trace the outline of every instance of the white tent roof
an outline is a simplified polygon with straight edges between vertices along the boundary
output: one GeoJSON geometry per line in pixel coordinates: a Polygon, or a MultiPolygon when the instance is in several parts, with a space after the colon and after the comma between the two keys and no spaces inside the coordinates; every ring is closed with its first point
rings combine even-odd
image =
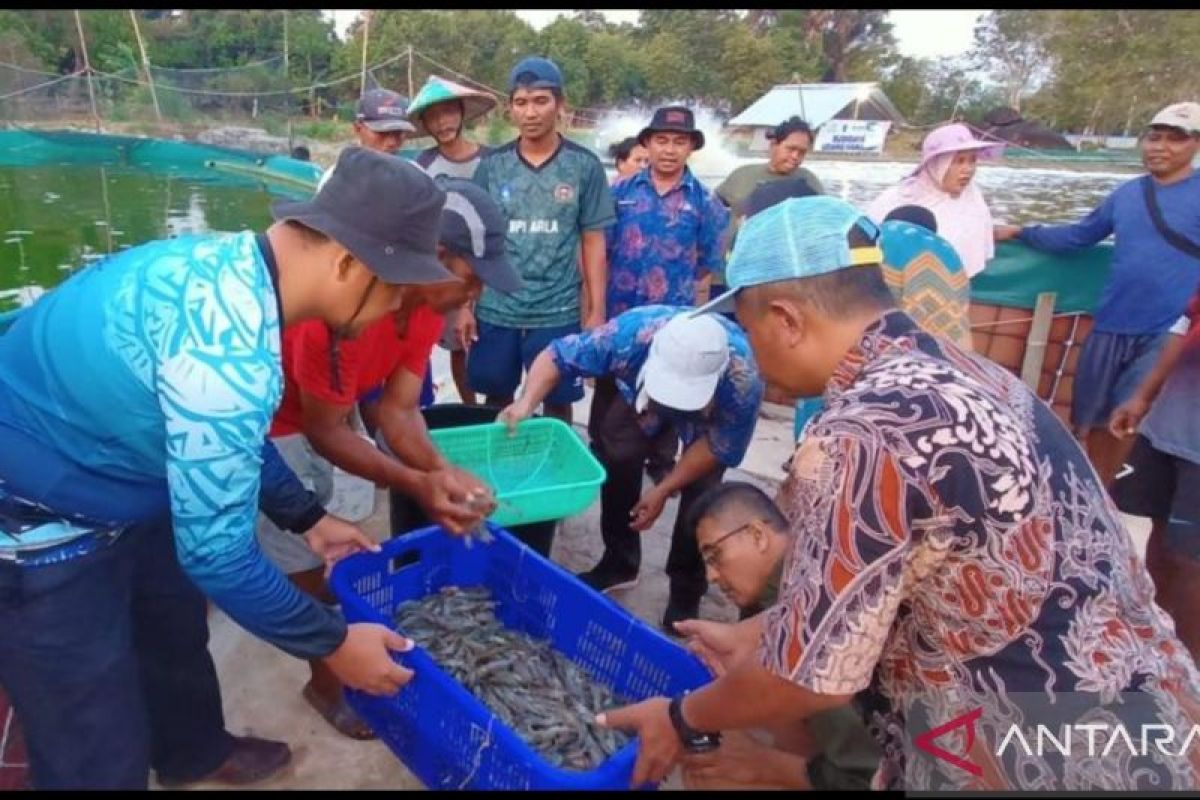
{"type": "Polygon", "coordinates": [[[801,116],[813,129],[838,116],[844,109],[852,115],[854,103],[858,101],[858,118],[863,119],[880,119],[903,123],[903,117],[876,83],[824,83],[820,84],[778,84],[736,116],[727,122],[727,126],[773,127],[794,115],[801,116]]]}

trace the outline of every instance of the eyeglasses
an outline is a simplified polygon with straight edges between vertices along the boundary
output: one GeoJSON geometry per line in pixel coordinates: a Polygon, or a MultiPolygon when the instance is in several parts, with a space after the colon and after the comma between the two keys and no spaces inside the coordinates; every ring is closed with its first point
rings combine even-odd
{"type": "Polygon", "coordinates": [[[754,522],[747,522],[737,528],[722,535],[701,551],[702,562],[707,566],[715,567],[720,560],[721,550],[720,545],[725,541],[735,535],[751,527],[754,522]]]}

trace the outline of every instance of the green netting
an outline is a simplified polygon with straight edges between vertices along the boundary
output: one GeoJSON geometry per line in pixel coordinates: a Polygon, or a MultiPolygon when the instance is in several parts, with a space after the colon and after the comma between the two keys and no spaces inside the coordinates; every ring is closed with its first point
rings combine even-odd
{"type": "Polygon", "coordinates": [[[1025,308],[1034,308],[1039,293],[1056,292],[1055,313],[1091,313],[1095,308],[1109,274],[1112,256],[1112,245],[1100,244],[1072,254],[1054,255],[1043,253],[1017,242],[1005,242],[997,245],[995,257],[983,272],[972,279],[971,300],[976,303],[1025,308]]]}
{"type": "Polygon", "coordinates": [[[166,171],[196,175],[209,171],[267,182],[291,192],[312,193],[320,177],[322,169],[315,164],[286,157],[191,142],[69,131],[44,131],[10,130],[0,132],[0,166],[29,166],[59,164],[88,164],[129,166],[150,171],[166,171]]]}

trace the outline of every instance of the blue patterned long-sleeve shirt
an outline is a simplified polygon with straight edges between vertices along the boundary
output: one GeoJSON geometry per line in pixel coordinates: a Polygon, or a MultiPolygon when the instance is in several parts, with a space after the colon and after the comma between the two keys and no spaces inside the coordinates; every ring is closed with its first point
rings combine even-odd
{"type": "MultiPolygon", "coordinates": [[[[721,316],[713,315],[728,331],[730,359],[707,410],[693,413],[673,412],[670,421],[675,425],[685,448],[705,436],[717,460],[729,467],[737,467],[750,444],[764,394],[764,387],[746,335],[740,327],[721,316]]],[[[548,346],[562,378],[613,376],[624,400],[636,408],[637,378],[647,359],[654,334],[678,314],[691,312],[688,308],[658,305],[651,305],[627,311],[590,331],[557,339],[548,346]]],[[[652,408],[639,415],[639,423],[648,436],[657,433],[664,421],[652,408]]]]}
{"type": "Polygon", "coordinates": [[[610,319],[629,309],[651,304],[690,306],[695,304],[695,283],[707,273],[721,271],[724,263],[722,240],[729,223],[729,211],[717,197],[686,168],[680,181],[664,195],[658,195],[647,168],[616,183],[611,191],[616,204],[617,222],[606,230],[607,258],[609,269],[607,312],[610,319]]]}
{"type": "Polygon", "coordinates": [[[282,393],[280,310],[271,272],[251,232],[230,235],[209,235],[154,242],[124,251],[75,275],[29,309],[0,340],[0,489],[71,520],[84,519],[115,526],[152,520],[170,514],[180,563],[193,582],[248,631],[299,657],[317,657],[333,651],[346,635],[342,617],[301,594],[259,551],[254,533],[261,486],[276,494],[291,484],[276,454],[264,449],[267,429],[282,393]]]}

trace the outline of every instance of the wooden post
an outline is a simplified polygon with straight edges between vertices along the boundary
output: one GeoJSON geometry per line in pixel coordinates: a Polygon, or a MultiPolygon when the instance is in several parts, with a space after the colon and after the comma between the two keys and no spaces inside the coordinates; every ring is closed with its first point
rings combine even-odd
{"type": "Polygon", "coordinates": [[[144,71],[149,87],[156,116],[157,121],[161,126],[162,122],[162,118],[153,77],[150,68],[150,64],[141,34],[135,11],[131,9],[129,11],[140,52],[144,71]]]}
{"type": "Polygon", "coordinates": [[[361,78],[360,96],[365,93],[366,89],[367,65],[368,41],[369,35],[369,26],[371,14],[370,10],[364,11],[363,40],[362,55],[361,78]]]}
{"type": "Polygon", "coordinates": [[[289,50],[288,29],[288,10],[283,8],[283,60],[284,82],[288,89],[288,94],[285,95],[285,107],[288,156],[292,153],[294,146],[293,128],[291,114],[291,103],[292,95],[290,91],[289,50]]]}
{"type": "Polygon", "coordinates": [[[1056,302],[1056,293],[1045,292],[1038,295],[1032,323],[1026,342],[1026,347],[1021,374],[1022,380],[1037,394],[1056,302]]]}
{"type": "Polygon", "coordinates": [[[87,84],[92,112],[97,133],[102,133],[102,128],[97,106],[92,79],[92,70],[88,53],[79,10],[75,9],[74,14],[84,62],[84,69],[87,75],[87,84]]]}

